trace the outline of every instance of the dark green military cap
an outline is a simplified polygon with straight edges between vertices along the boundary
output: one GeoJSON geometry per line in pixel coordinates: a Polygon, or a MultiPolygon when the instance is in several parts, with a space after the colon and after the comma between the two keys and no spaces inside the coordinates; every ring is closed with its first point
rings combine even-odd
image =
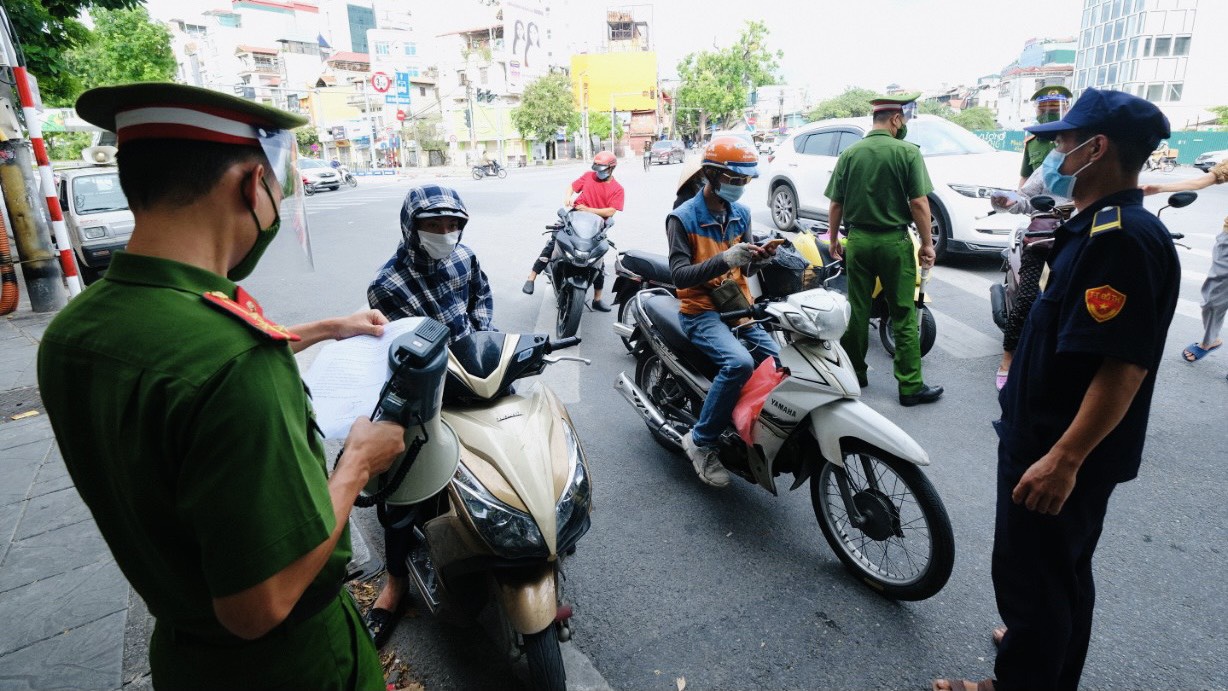
{"type": "Polygon", "coordinates": [[[1039,88],[1028,100],[1035,101],[1068,100],[1073,98],[1073,93],[1067,88],[1060,85],[1050,85],[1039,88]]]}
{"type": "Polygon", "coordinates": [[[242,145],[259,146],[258,130],[289,130],[307,124],[307,118],[226,93],[188,85],[160,82],[143,82],[94,88],[82,93],[76,103],[76,111],[81,118],[99,127],[116,133],[119,144],[140,139],[183,139],[242,145]]]}

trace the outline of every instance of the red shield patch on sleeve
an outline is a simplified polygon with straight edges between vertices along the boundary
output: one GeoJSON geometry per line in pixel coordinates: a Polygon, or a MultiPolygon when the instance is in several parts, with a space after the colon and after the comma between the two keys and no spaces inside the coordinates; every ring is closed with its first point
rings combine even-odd
{"type": "Polygon", "coordinates": [[[1096,321],[1102,323],[1112,319],[1120,313],[1127,299],[1126,295],[1106,284],[1099,287],[1087,289],[1085,293],[1085,303],[1090,316],[1096,321]]]}

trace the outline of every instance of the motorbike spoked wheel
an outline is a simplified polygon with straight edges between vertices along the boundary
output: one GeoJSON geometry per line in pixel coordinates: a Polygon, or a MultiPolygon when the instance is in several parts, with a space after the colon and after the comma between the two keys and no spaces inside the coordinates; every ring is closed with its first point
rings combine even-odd
{"type": "MultiPolygon", "coordinates": [[[[699,407],[686,392],[683,387],[665,367],[661,359],[655,353],[639,360],[637,364],[635,383],[657,407],[670,406],[687,411],[697,418],[699,411],[699,407]]],[[[650,431],[655,441],[668,450],[679,452],[683,451],[681,445],[668,436],[650,426],[650,431]]]]}
{"type": "Polygon", "coordinates": [[[351,188],[356,188],[358,184],[355,177],[351,176],[345,183],[351,188]]]}
{"type": "Polygon", "coordinates": [[[634,312],[630,306],[633,296],[629,296],[619,304],[617,316],[619,322],[636,330],[635,334],[631,338],[623,337],[619,337],[628,352],[633,352],[637,343],[638,331],[635,319],[634,312]]]}
{"type": "MultiPolygon", "coordinates": [[[[918,307],[918,319],[920,356],[925,356],[932,348],[936,340],[936,321],[928,306],[918,307]]],[[[888,316],[883,316],[879,322],[879,331],[880,339],[885,350],[893,357],[895,353],[895,340],[892,319],[888,316]]]]}
{"type": "Polygon", "coordinates": [[[304,194],[307,196],[311,196],[315,194],[315,189],[311,186],[304,186],[304,194]]]}
{"type": "Polygon", "coordinates": [[[525,634],[523,648],[527,660],[531,688],[541,691],[566,691],[566,673],[561,654],[557,623],[552,623],[544,630],[534,634],[525,634]]]}
{"type": "Polygon", "coordinates": [[[501,179],[505,179],[507,176],[507,172],[505,168],[500,168],[497,173],[497,177],[501,179]]]}
{"type": "Polygon", "coordinates": [[[892,599],[914,601],[931,597],[943,588],[951,575],[954,559],[954,539],[948,515],[935,489],[917,466],[862,442],[846,442],[842,447],[844,468],[826,461],[811,482],[812,505],[825,538],[845,567],[874,589],[892,599]],[[846,481],[854,505],[867,519],[860,528],[852,525],[838,485],[846,481]]]}
{"type": "Polygon", "coordinates": [[[472,168],[472,175],[475,180],[481,180],[484,176],[483,171],[479,168],[472,168]]]}
{"type": "Polygon", "coordinates": [[[578,331],[584,306],[584,297],[587,289],[575,286],[563,285],[557,297],[557,306],[558,310],[556,322],[556,331],[558,338],[568,338],[574,336],[578,331]]]}

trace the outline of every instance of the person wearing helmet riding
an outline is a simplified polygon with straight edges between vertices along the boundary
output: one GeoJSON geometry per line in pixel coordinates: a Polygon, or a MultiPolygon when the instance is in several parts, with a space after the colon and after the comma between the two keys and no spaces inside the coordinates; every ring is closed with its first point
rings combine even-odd
{"type": "MultiPolygon", "coordinates": [[[[493,298],[489,283],[473,251],[459,242],[469,218],[465,205],[456,191],[443,186],[426,185],[409,190],[400,212],[401,240],[394,255],[383,265],[367,290],[369,306],[379,310],[391,320],[413,316],[431,318],[447,326],[454,341],[475,331],[492,331],[493,298]]],[[[381,525],[385,526],[385,559],[387,578],[365,621],[377,649],[386,644],[406,609],[408,578],[407,558],[413,545],[412,521],[415,505],[399,506],[381,504],[376,505],[381,525]]]]}
{"type": "MultiPolygon", "coordinates": [[[[1066,112],[1072,94],[1065,86],[1051,85],[1039,89],[1030,97],[1036,107],[1036,120],[1039,125],[1060,120],[1066,112]]],[[[1029,133],[1025,139],[1023,157],[1020,173],[1021,177],[1018,187],[1023,188],[1034,172],[1040,169],[1042,163],[1054,146],[1053,142],[1029,133]]]]}
{"type": "Polygon", "coordinates": [[[750,208],[737,203],[750,180],[757,176],[758,154],[750,144],[734,136],[715,137],[704,150],[702,165],[704,187],[692,198],[672,211],[666,219],[670,268],[680,303],[680,323],[689,340],[719,367],[694,427],[683,438],[683,447],[700,480],[709,485],[722,488],[730,483],[730,474],[720,463],[716,441],[729,423],[743,385],[751,376],[757,363],[780,352],[775,342],[760,325],[743,326],[737,335],[720,319],[720,306],[714,301],[713,290],[731,281],[749,304],[751,298],[746,279],[776,252],[753,244],[750,208]],[[749,352],[738,339],[751,344],[749,352]]]}
{"type": "Polygon", "coordinates": [[[922,379],[920,347],[914,292],[917,268],[908,223],[915,223],[921,243],[917,256],[923,269],[932,267],[935,259],[927,196],[933,188],[918,146],[904,141],[908,122],[915,112],[915,95],[898,98],[881,98],[873,101],[873,126],[863,139],[841,153],[824,194],[831,200],[829,215],[831,253],[837,259],[845,258],[851,314],[848,328],[841,342],[849,356],[861,387],[867,385],[868,322],[876,277],[880,279],[895,333],[894,375],[897,380],[900,405],[911,406],[938,401],[944,388],[926,385],[922,379]],[[840,247],[839,232],[842,221],[848,227],[848,248],[840,247]]]}
{"type": "MultiPolygon", "coordinates": [[[[613,176],[617,160],[612,152],[603,151],[596,154],[593,159],[592,169],[571,183],[565,195],[563,207],[595,214],[605,219],[611,219],[616,212],[624,210],[624,188],[613,176]]],[[[546,266],[554,250],[555,241],[553,234],[535,262],[521,291],[532,296],[536,277],[546,266]]],[[[594,281],[594,295],[591,306],[595,311],[608,312],[612,309],[601,300],[604,283],[604,272],[597,275],[594,281]]]]}

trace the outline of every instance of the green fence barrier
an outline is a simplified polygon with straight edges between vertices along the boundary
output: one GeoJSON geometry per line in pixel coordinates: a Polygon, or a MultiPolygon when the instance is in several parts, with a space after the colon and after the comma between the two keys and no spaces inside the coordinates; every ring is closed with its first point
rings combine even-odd
{"type": "MultiPolygon", "coordinates": [[[[1199,155],[1206,152],[1228,149],[1228,132],[1188,131],[1174,132],[1167,141],[1170,148],[1178,150],[1177,163],[1191,165],[1199,155]]],[[[1021,130],[973,130],[974,134],[999,150],[1022,153],[1024,139],[1028,133],[1021,130]]]]}

